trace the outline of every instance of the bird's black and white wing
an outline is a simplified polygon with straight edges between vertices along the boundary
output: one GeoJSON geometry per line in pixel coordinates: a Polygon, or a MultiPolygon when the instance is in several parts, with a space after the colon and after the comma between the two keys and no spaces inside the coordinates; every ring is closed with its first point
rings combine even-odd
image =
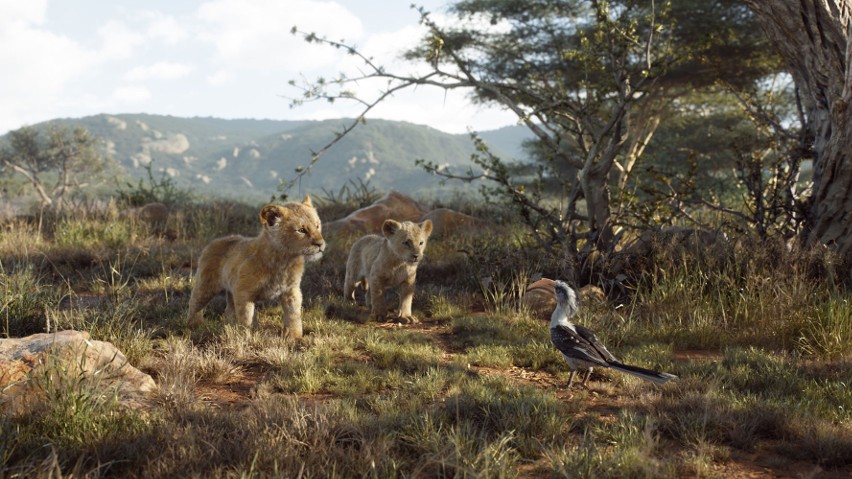
{"type": "Polygon", "coordinates": [[[620,361],[607,349],[605,345],[600,342],[592,331],[580,325],[574,325],[578,335],[584,339],[597,353],[606,363],[618,362],[620,361]]]}
{"type": "Polygon", "coordinates": [[[568,327],[563,325],[558,325],[551,328],[551,340],[555,347],[564,355],[569,358],[586,362],[591,366],[596,365],[605,367],[610,366],[606,358],[613,356],[604,348],[602,348],[606,355],[602,354],[595,345],[582,335],[568,327]]]}

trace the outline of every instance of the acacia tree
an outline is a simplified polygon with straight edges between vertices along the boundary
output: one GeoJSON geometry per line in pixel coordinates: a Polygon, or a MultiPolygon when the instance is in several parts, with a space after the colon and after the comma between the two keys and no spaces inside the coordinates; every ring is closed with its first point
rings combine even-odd
{"type": "MultiPolygon", "coordinates": [[[[565,185],[569,191],[567,204],[557,212],[547,208],[517,185],[497,159],[490,157],[482,162],[487,171],[476,176],[495,181],[533,225],[544,229],[541,233],[564,246],[569,237],[569,225],[575,221],[585,222],[590,245],[609,246],[613,239],[609,184],[610,173],[616,164],[624,177],[630,173],[632,161],[617,162],[629,140],[639,144],[639,135],[631,135],[630,113],[634,103],[651,103],[653,86],[669,59],[666,33],[671,29],[661,26],[663,15],[656,11],[638,8],[633,2],[620,2],[620,8],[612,10],[607,2],[566,0],[539,0],[500,2],[460,1],[452,6],[452,11],[471,25],[481,25],[482,20],[502,27],[493,30],[476,27],[443,28],[421,9],[421,22],[429,28],[429,37],[422,47],[408,53],[408,58],[425,61],[432,68],[421,76],[403,76],[390,73],[349,46],[308,35],[307,40],[328,43],[363,57],[369,71],[359,78],[340,78],[336,82],[313,84],[305,89],[305,99],[352,97],[345,91],[330,91],[327,86],[343,86],[368,78],[383,78],[390,82],[377,99],[365,101],[365,113],[387,96],[400,89],[418,85],[431,85],[443,88],[469,88],[479,101],[498,103],[511,110],[536,136],[556,163],[569,165],[579,172],[573,185],[565,185]],[[586,212],[578,212],[576,205],[580,198],[585,200],[586,212]]],[[[453,172],[443,170],[442,175],[453,177],[453,172]]]]}
{"type": "MultiPolygon", "coordinates": [[[[538,237],[577,254],[576,239],[585,239],[587,249],[610,250],[615,240],[611,188],[625,189],[631,173],[660,122],[660,115],[681,92],[713,82],[722,70],[737,62],[719,60],[733,53],[719,46],[734,43],[720,31],[747,32],[736,38],[749,54],[759,50],[748,28],[748,11],[734,2],[723,0],[696,0],[690,5],[702,5],[708,17],[697,18],[679,3],[630,0],[460,0],[449,9],[460,20],[452,26],[439,25],[421,8],[421,21],[430,32],[420,48],[407,53],[407,57],[429,67],[423,75],[398,75],[373,62],[352,46],[306,34],[306,40],[340,47],[364,60],[367,72],[354,78],[344,77],[304,85],[304,96],[294,103],[313,100],[356,99],[364,104],[363,116],[388,96],[401,89],[421,85],[469,89],[476,101],[499,104],[515,113],[539,140],[538,150],[552,166],[548,173],[562,180],[565,200],[558,208],[549,207],[535,192],[523,187],[499,159],[491,156],[479,142],[481,174],[459,174],[427,164],[428,168],[443,176],[465,179],[484,178],[495,183],[499,194],[510,199],[538,237]],[[386,87],[373,99],[356,98],[346,87],[366,79],[385,79],[386,87]],[[576,175],[561,175],[567,169],[576,171],[576,175]],[[681,19],[688,25],[701,28],[682,28],[681,19]],[[735,23],[737,29],[723,23],[735,23]]],[[[763,69],[756,61],[756,72],[739,71],[742,81],[753,80],[763,69]]],[[[315,162],[325,149],[356,126],[355,122],[313,157],[315,162]]]]}
{"type": "Polygon", "coordinates": [[[52,127],[47,132],[47,138],[43,140],[41,131],[31,127],[25,127],[9,133],[7,145],[0,149],[0,162],[5,170],[22,175],[30,182],[40,199],[43,207],[48,207],[57,211],[61,210],[65,196],[73,190],[86,187],[88,184],[79,180],[79,176],[82,172],[91,177],[104,170],[105,165],[97,146],[97,140],[82,128],[76,128],[70,131],[63,127],[52,127]]]}
{"type": "Polygon", "coordinates": [[[806,239],[811,242],[819,242],[834,247],[847,258],[852,257],[852,133],[852,27],[852,3],[845,0],[745,0],[748,5],[758,18],[767,34],[785,60],[789,70],[801,93],[802,102],[808,117],[808,126],[813,136],[814,163],[813,190],[808,208],[806,227],[806,239]]]}
{"type": "MultiPolygon", "coordinates": [[[[513,111],[538,139],[538,151],[546,157],[547,174],[561,181],[565,200],[560,208],[547,207],[537,191],[528,191],[483,148],[484,159],[480,164],[487,173],[481,175],[499,185],[498,192],[511,199],[535,234],[574,253],[577,239],[585,239],[586,251],[596,248],[608,250],[614,242],[610,181],[618,175],[616,186],[623,188],[644,145],[659,124],[654,119],[656,108],[663,101],[656,83],[672,61],[670,28],[665,7],[659,11],[641,8],[632,2],[620,2],[614,10],[608,2],[500,2],[460,1],[453,6],[453,12],[474,25],[484,19],[501,27],[494,31],[468,27],[442,29],[428,22],[434,38],[441,40],[440,48],[425,48],[408,55],[432,59],[437,69],[448,66],[474,87],[473,95],[478,101],[499,103],[513,111]],[[567,168],[576,171],[576,175],[559,175],[567,168]],[[585,232],[576,233],[577,222],[585,232]],[[577,208],[581,199],[585,208],[577,208]]],[[[452,176],[449,171],[441,171],[442,176],[452,176]]]]}

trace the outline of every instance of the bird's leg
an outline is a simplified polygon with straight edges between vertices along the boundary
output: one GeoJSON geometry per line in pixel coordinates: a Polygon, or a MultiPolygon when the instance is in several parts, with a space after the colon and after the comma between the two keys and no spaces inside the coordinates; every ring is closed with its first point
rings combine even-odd
{"type": "Polygon", "coordinates": [[[572,369],[571,373],[570,373],[568,382],[566,388],[566,389],[570,389],[576,372],[576,370],[572,369]]]}
{"type": "Polygon", "coordinates": [[[589,367],[586,375],[582,383],[582,386],[585,387],[592,373],[592,369],[594,368],[589,367]]]}

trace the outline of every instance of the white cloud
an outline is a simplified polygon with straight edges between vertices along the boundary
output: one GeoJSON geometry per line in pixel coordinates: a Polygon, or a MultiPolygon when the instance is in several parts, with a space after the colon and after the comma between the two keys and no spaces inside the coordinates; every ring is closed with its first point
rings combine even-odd
{"type": "Polygon", "coordinates": [[[42,117],[44,110],[49,109],[62,100],[62,93],[66,84],[82,75],[94,60],[93,56],[70,38],[47,31],[40,26],[44,19],[44,2],[35,1],[30,7],[30,2],[3,2],[0,12],[0,61],[4,71],[0,78],[0,103],[3,107],[0,111],[0,132],[19,127],[24,124],[49,119],[42,117]]]}
{"type": "MultiPolygon", "coordinates": [[[[382,22],[368,35],[361,20],[339,3],[329,0],[202,0],[196,10],[174,9],[165,3],[144,11],[130,1],[120,1],[110,16],[81,16],[74,23],[61,15],[71,7],[46,0],[0,0],[0,106],[0,131],[61,116],[79,116],[134,108],[152,113],[237,117],[340,118],[361,112],[355,102],[310,103],[288,111],[286,98],[299,96],[299,90],[287,88],[286,82],[303,76],[307,80],[333,77],[343,69],[352,77],[364,66],[355,58],[328,46],[305,43],[301,36],[290,34],[291,26],[356,45],[378,63],[402,73],[422,71],[423,64],[407,64],[399,58],[401,52],[417,43],[424,31],[414,18],[406,27],[390,32],[382,22]],[[156,84],[156,96],[150,81],[170,80],[156,84]],[[203,79],[188,86],[187,80],[203,79]],[[213,93],[215,100],[204,99],[213,93]]],[[[449,92],[446,102],[442,90],[421,87],[397,93],[369,114],[369,118],[385,118],[435,125],[443,130],[462,132],[468,124],[499,118],[493,113],[478,113],[461,92],[449,92]]],[[[362,82],[356,86],[358,94],[377,93],[385,84],[362,82]]]]}
{"type": "MultiPolygon", "coordinates": [[[[422,87],[416,90],[412,89],[399,92],[385,100],[368,113],[367,119],[387,119],[431,126],[442,131],[459,134],[467,132],[468,128],[472,127],[480,131],[494,129],[517,122],[517,116],[506,109],[486,108],[472,104],[465,96],[466,92],[459,90],[446,92],[436,88],[422,87]]],[[[301,118],[319,120],[353,117],[361,112],[361,105],[354,103],[337,102],[330,106],[326,104],[314,109],[307,107],[299,111],[301,118]]]]}
{"type": "Polygon", "coordinates": [[[145,66],[139,66],[132,69],[125,75],[125,79],[131,81],[162,80],[171,80],[181,78],[186,76],[194,70],[194,66],[179,63],[169,62],[159,62],[154,64],[145,66]]]}
{"type": "Polygon", "coordinates": [[[221,86],[226,84],[230,82],[234,77],[234,76],[231,72],[223,70],[218,70],[212,74],[207,76],[207,81],[210,85],[217,86],[221,86]]]}
{"type": "MultiPolygon", "coordinates": [[[[7,1],[1,0],[0,5],[0,60],[5,72],[0,78],[0,132],[61,116],[75,116],[98,113],[117,108],[112,102],[141,102],[151,97],[150,92],[140,87],[114,85],[122,77],[116,77],[114,63],[123,61],[140,52],[140,47],[179,41],[187,36],[174,18],[154,13],[135,13],[122,18],[112,18],[99,25],[90,25],[86,31],[96,33],[93,39],[85,40],[78,31],[57,29],[63,23],[52,17],[46,0],[7,1]],[[113,91],[113,95],[103,95],[102,91],[113,91]]],[[[132,72],[131,81],[160,78],[173,78],[188,74],[187,68],[161,62],[148,67],[140,67],[132,72]]]]}
{"type": "Polygon", "coordinates": [[[121,21],[111,20],[98,29],[98,33],[103,43],[99,55],[106,59],[122,59],[130,57],[138,46],[144,43],[145,39],[144,35],[129,28],[121,21]]]}
{"type": "Polygon", "coordinates": [[[33,0],[21,1],[10,0],[0,2],[0,30],[5,30],[10,25],[18,23],[40,24],[44,22],[46,16],[47,6],[47,0],[33,0]]]}
{"type": "Polygon", "coordinates": [[[140,86],[130,85],[116,88],[111,97],[118,103],[130,104],[143,102],[151,98],[151,93],[147,88],[140,86]]]}
{"type": "Polygon", "coordinates": [[[148,12],[145,16],[150,18],[150,23],[146,31],[146,36],[152,39],[160,40],[168,45],[175,45],[189,38],[190,36],[185,24],[174,17],[165,15],[159,12],[148,12]]]}
{"type": "MultiPolygon", "coordinates": [[[[461,89],[447,90],[425,85],[401,90],[386,98],[368,114],[368,118],[380,118],[429,125],[449,133],[465,133],[471,126],[481,131],[516,123],[516,115],[506,110],[475,105],[467,98],[471,90],[461,89]]],[[[372,59],[373,63],[390,71],[405,75],[422,74],[430,70],[430,66],[422,62],[411,62],[402,58],[402,53],[416,46],[422,39],[426,31],[422,25],[410,25],[395,31],[383,32],[368,36],[359,48],[364,55],[372,59]]],[[[307,104],[302,107],[304,117],[319,120],[354,116],[362,112],[362,105],[356,102],[342,100],[332,104],[307,104]]],[[[369,101],[376,99],[387,87],[387,80],[370,79],[348,84],[346,88],[362,99],[369,101]]],[[[359,70],[367,73],[361,59],[347,55],[339,66],[351,79],[359,74],[359,70]]],[[[453,22],[452,18],[435,14],[432,19],[439,23],[453,22]]]]}
{"type": "Polygon", "coordinates": [[[300,36],[290,34],[291,27],[297,26],[302,30],[330,36],[335,39],[355,39],[362,35],[362,22],[345,8],[335,2],[315,0],[291,0],[284,2],[277,0],[213,0],[202,5],[196,13],[203,27],[198,39],[214,45],[221,61],[233,66],[264,69],[277,68],[292,71],[308,70],[335,63],[342,53],[327,47],[305,43],[300,36]]]}
{"type": "MultiPolygon", "coordinates": [[[[412,48],[416,47],[426,32],[425,26],[417,25],[411,25],[392,32],[384,32],[370,35],[361,50],[377,64],[387,66],[395,65],[399,67],[403,65],[412,65],[412,63],[401,58],[401,55],[412,48]]],[[[351,62],[357,62],[359,67],[363,62],[352,56],[347,56],[351,62]]]]}

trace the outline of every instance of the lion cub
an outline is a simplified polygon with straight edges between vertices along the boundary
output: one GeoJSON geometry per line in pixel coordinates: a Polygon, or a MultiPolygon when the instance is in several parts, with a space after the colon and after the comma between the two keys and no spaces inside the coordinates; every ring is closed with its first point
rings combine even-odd
{"type": "Polygon", "coordinates": [[[411,312],[417,266],[422,259],[426,244],[433,227],[430,219],[418,224],[407,221],[401,223],[388,219],[383,223],[382,230],[384,237],[376,235],[368,235],[361,238],[352,245],[346,267],[344,290],[345,297],[354,300],[354,289],[359,282],[367,292],[367,305],[371,307],[371,314],[377,321],[385,321],[387,314],[387,307],[384,294],[387,289],[399,286],[400,306],[397,320],[406,323],[418,322],[411,312]]]}
{"type": "Polygon", "coordinates": [[[264,207],[259,214],[262,230],[258,237],[250,238],[234,235],[216,239],[206,246],[199,257],[197,273],[189,304],[188,323],[191,328],[202,322],[202,310],[216,294],[226,291],[226,317],[235,319],[238,324],[256,327],[258,322],[254,316],[255,302],[280,297],[283,308],[283,324],[288,335],[297,338],[302,336],[301,306],[302,302],[300,283],[303,274],[305,260],[315,260],[320,258],[325,248],[325,242],[321,233],[321,223],[308,195],[301,203],[271,204],[264,207]]]}

